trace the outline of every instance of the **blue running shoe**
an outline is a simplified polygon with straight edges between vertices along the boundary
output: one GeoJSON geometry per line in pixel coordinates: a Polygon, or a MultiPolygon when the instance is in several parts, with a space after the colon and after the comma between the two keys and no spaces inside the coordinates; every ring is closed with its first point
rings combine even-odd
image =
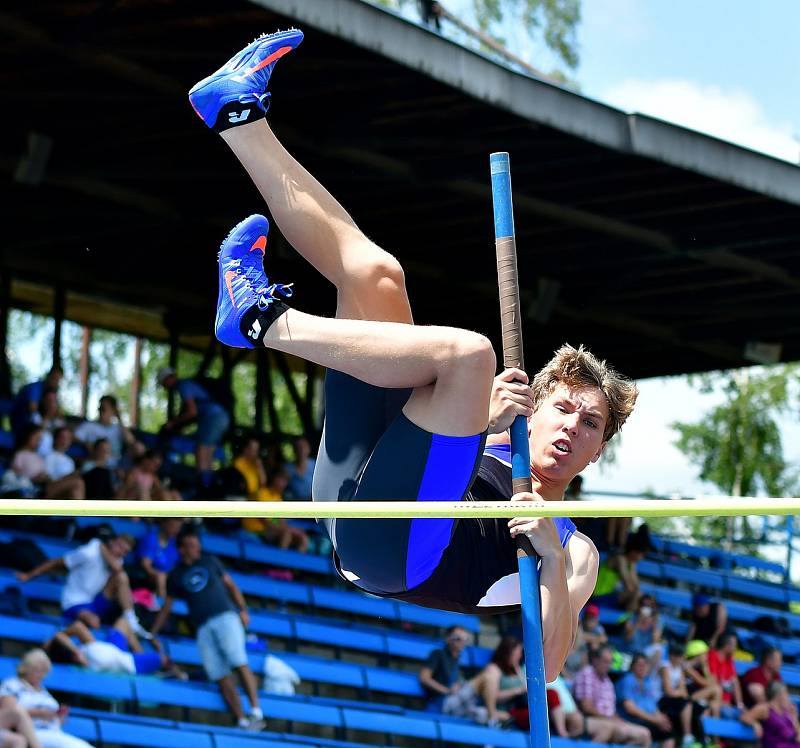
{"type": "Polygon", "coordinates": [[[299,45],[303,39],[303,33],[295,28],[285,31],[259,37],[232,58],[222,67],[210,76],[197,83],[189,92],[189,99],[195,111],[208,126],[218,132],[256,120],[261,111],[267,112],[270,94],[267,89],[271,73],[278,60],[299,45]]]}
{"type": "Polygon", "coordinates": [[[264,271],[263,262],[270,222],[262,215],[252,215],[234,227],[222,243],[219,254],[219,288],[215,329],[217,339],[228,346],[243,348],[253,348],[262,341],[264,333],[275,319],[288,309],[278,296],[289,298],[292,294],[291,284],[270,284],[264,271]]]}

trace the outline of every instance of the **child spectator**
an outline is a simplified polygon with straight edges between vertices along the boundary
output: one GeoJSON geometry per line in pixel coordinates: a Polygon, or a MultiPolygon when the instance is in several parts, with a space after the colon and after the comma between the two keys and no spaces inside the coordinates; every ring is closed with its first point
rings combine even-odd
{"type": "Polygon", "coordinates": [[[182,500],[180,493],[173,489],[165,488],[158,476],[158,472],[163,460],[162,454],[153,450],[149,450],[135,459],[133,467],[118,492],[118,498],[122,498],[135,500],[178,501],[182,500]]]}
{"type": "Polygon", "coordinates": [[[736,672],[733,655],[737,647],[737,636],[732,633],[726,633],[719,637],[717,647],[710,650],[708,654],[708,665],[709,671],[722,689],[722,716],[738,717],[738,712],[733,712],[733,707],[739,710],[743,709],[744,705],[741,688],[736,672]]]}
{"type": "Polygon", "coordinates": [[[663,695],[658,704],[659,709],[669,716],[674,726],[681,728],[682,737],[681,745],[685,748],[694,741],[705,745],[705,735],[702,719],[705,708],[700,702],[691,698],[688,689],[685,671],[684,648],[677,644],[670,644],[668,651],[668,658],[659,671],[663,695]]]}
{"type": "Polygon", "coordinates": [[[722,696],[722,689],[710,671],[708,665],[709,646],[701,640],[693,640],[686,645],[685,654],[686,660],[684,670],[686,675],[687,689],[692,699],[708,706],[708,712],[710,716],[719,717],[721,712],[722,696]]]}

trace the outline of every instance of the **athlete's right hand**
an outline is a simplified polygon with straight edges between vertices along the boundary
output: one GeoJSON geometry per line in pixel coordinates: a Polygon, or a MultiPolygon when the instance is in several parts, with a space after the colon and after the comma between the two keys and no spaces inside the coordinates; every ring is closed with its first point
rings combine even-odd
{"type": "Polygon", "coordinates": [[[526,373],[519,368],[509,368],[494,378],[489,407],[489,420],[488,433],[493,434],[500,433],[508,429],[519,414],[527,418],[533,415],[533,400],[526,373]]]}

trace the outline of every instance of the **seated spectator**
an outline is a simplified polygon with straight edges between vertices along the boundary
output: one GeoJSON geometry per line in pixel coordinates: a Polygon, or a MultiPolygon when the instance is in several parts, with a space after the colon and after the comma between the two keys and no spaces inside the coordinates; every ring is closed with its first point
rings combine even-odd
{"type": "Polygon", "coordinates": [[[52,367],[43,380],[30,383],[23,386],[17,393],[12,403],[10,417],[12,430],[15,438],[19,438],[24,428],[31,424],[40,424],[39,405],[45,389],[57,391],[63,376],[63,370],[58,365],[52,367]]]}
{"type": "Polygon", "coordinates": [[[80,499],[84,497],[84,486],[80,476],[69,476],[56,480],[49,475],[46,468],[45,460],[38,451],[43,433],[42,426],[28,425],[21,433],[16,450],[12,459],[10,470],[19,478],[27,480],[31,487],[31,494],[56,499],[80,499]]]}
{"type": "Polygon", "coordinates": [[[81,499],[85,498],[85,485],[80,474],[76,469],[75,462],[67,453],[73,442],[73,433],[67,426],[56,428],[53,434],[53,450],[44,457],[45,470],[51,481],[61,483],[70,493],[70,498],[81,499]]]}
{"type": "Polygon", "coordinates": [[[698,640],[706,642],[711,649],[716,646],[718,639],[726,630],[728,617],[725,605],[721,602],[713,602],[709,596],[703,593],[694,593],[692,600],[692,620],[687,633],[687,641],[698,640]]]}
{"type": "Polygon", "coordinates": [[[766,692],[766,701],[757,704],[743,713],[740,718],[742,722],[751,726],[761,743],[762,748],[800,748],[800,725],[796,708],[790,698],[786,685],[779,681],[772,681],[768,686],[766,692]]]}
{"type": "Polygon", "coordinates": [[[446,697],[456,692],[464,682],[464,678],[459,663],[461,655],[469,640],[469,633],[460,626],[452,626],[445,632],[445,642],[443,647],[431,651],[425,663],[420,670],[418,677],[426,696],[428,711],[441,712],[446,697]]]}
{"type": "Polygon", "coordinates": [[[23,584],[41,575],[67,569],[67,578],[61,594],[61,606],[64,617],[70,620],[79,620],[96,630],[104,623],[111,623],[117,619],[121,610],[123,616],[137,635],[150,638],[149,634],[143,629],[134,611],[132,595],[128,577],[123,568],[124,557],[134,548],[134,540],[128,535],[121,535],[102,541],[96,538],[61,557],[50,559],[28,572],[20,572],[16,576],[23,584]]]}
{"type": "Polygon", "coordinates": [[[512,716],[519,717],[523,724],[528,722],[527,705],[527,682],[523,664],[523,646],[519,640],[511,636],[504,636],[494,651],[490,661],[476,678],[472,680],[473,689],[482,697],[487,710],[488,724],[495,724],[512,716]]]}
{"type": "Polygon", "coordinates": [[[722,688],[711,673],[708,666],[708,658],[709,648],[707,644],[700,640],[693,640],[686,645],[684,670],[686,677],[687,689],[692,699],[702,705],[707,706],[709,715],[715,717],[719,717],[721,712],[722,696],[722,688]]]}
{"type": "Polygon", "coordinates": [[[736,671],[733,655],[737,647],[737,636],[732,633],[726,633],[718,638],[717,648],[711,648],[708,654],[708,665],[709,671],[722,689],[722,717],[738,717],[738,712],[733,711],[734,707],[739,710],[743,709],[744,705],[740,683],[736,671]]]}
{"type": "Polygon", "coordinates": [[[92,748],[89,743],[63,731],[62,727],[67,718],[68,708],[60,705],[43,684],[52,667],[50,660],[42,649],[33,649],[26,653],[17,665],[17,677],[9,677],[0,683],[0,708],[15,703],[27,711],[32,720],[35,731],[35,736],[42,748],[92,748]]]}
{"type": "MultiPolygon", "coordinates": [[[[247,484],[247,498],[251,501],[281,501],[289,479],[288,473],[280,467],[268,480],[260,454],[260,446],[258,440],[254,437],[246,440],[233,463],[234,468],[241,473],[247,484]]],[[[285,549],[294,548],[301,552],[306,552],[309,545],[309,538],[302,529],[292,526],[283,518],[270,519],[254,517],[243,519],[242,524],[244,529],[260,536],[266,541],[285,549]]]]}
{"type": "MultiPolygon", "coordinates": [[[[578,738],[586,736],[595,743],[609,743],[614,729],[612,724],[606,720],[593,717],[586,717],[580,712],[564,677],[560,674],[552,683],[548,684],[546,694],[547,698],[549,719],[553,732],[560,737],[569,738],[578,738]]],[[[522,724],[520,729],[524,729],[530,725],[522,724]]]]}
{"type": "Polygon", "coordinates": [[[566,660],[565,666],[567,673],[570,678],[588,664],[588,657],[589,651],[596,649],[606,643],[608,639],[604,628],[599,622],[599,615],[600,611],[597,605],[588,604],[584,607],[582,616],[576,632],[576,638],[572,649],[566,660]]]}
{"type": "MultiPolygon", "coordinates": [[[[41,748],[41,744],[36,735],[35,728],[28,712],[20,706],[12,696],[5,699],[6,705],[0,708],[0,748],[41,748]]],[[[0,704],[4,697],[0,696],[0,704]]]]}
{"type": "Polygon", "coordinates": [[[52,662],[79,665],[93,671],[129,675],[146,675],[161,672],[180,679],[186,679],[186,675],[172,663],[170,659],[160,650],[160,645],[156,640],[152,642],[159,650],[145,652],[141,644],[124,619],[120,618],[107,632],[104,640],[99,640],[86,625],[76,620],[63,630],[57,632],[42,646],[52,662]]]}
{"type": "Polygon", "coordinates": [[[181,397],[181,408],[178,416],[165,423],[161,433],[170,434],[178,433],[191,423],[197,423],[196,444],[196,465],[204,485],[209,485],[213,475],[213,459],[215,450],[221,443],[230,425],[230,416],[227,404],[222,402],[219,392],[211,393],[212,382],[215,389],[221,390],[219,381],[206,378],[178,379],[173,369],[166,367],[158,371],[158,382],[168,390],[176,390],[181,397]]]}
{"type": "Polygon", "coordinates": [[[245,630],[249,624],[249,613],[246,602],[239,588],[216,557],[203,554],[200,538],[193,532],[184,529],[178,540],[179,562],[168,575],[166,599],[152,627],[153,635],[157,634],[168,620],[175,599],[184,599],[188,605],[189,619],[196,631],[197,643],[203,665],[209,680],[216,682],[239,727],[250,730],[262,730],[265,722],[258,698],[256,679],[249,666],[245,642],[245,630]],[[234,669],[239,675],[251,706],[250,714],[245,716],[238,690],[232,676],[234,669]]]}
{"type": "Polygon", "coordinates": [[[585,716],[597,719],[610,728],[610,736],[607,742],[618,743],[632,743],[649,748],[652,742],[650,731],[645,727],[625,720],[617,713],[615,688],[609,676],[609,672],[613,661],[613,653],[611,647],[606,644],[591,653],[590,664],[584,667],[576,676],[574,686],[574,694],[579,707],[585,716]]]}
{"type": "Polygon", "coordinates": [[[116,495],[119,482],[117,475],[114,469],[110,442],[104,438],[99,438],[91,445],[89,459],[82,465],[82,475],[85,487],[86,496],[90,498],[110,498],[116,495]]]}
{"type": "Polygon", "coordinates": [[[647,525],[641,525],[637,532],[628,536],[624,552],[616,554],[601,563],[595,588],[593,603],[618,606],[631,611],[635,610],[640,596],[640,583],[635,565],[652,549],[647,525]]]}
{"type": "Polygon", "coordinates": [[[167,591],[166,586],[167,576],[177,563],[179,558],[176,539],[183,526],[183,518],[163,517],[137,543],[134,563],[130,572],[133,587],[143,587],[154,592],[162,599],[166,598],[167,591]]]}
{"type": "Polygon", "coordinates": [[[123,424],[116,397],[109,395],[104,395],[99,399],[98,416],[97,421],[85,421],[79,425],[75,431],[75,439],[88,449],[100,439],[107,440],[110,447],[110,454],[107,467],[116,467],[119,463],[128,447],[132,447],[136,441],[134,434],[123,424]]]}
{"type": "Polygon", "coordinates": [[[744,702],[746,707],[752,707],[758,704],[764,704],[767,700],[766,692],[770,683],[782,680],[780,673],[782,665],[782,653],[777,647],[768,647],[762,652],[759,665],[748,670],[741,679],[742,693],[744,702]]]}
{"type": "Polygon", "coordinates": [[[657,612],[651,607],[640,602],[637,611],[625,623],[622,649],[627,653],[641,652],[656,660],[656,664],[660,664],[662,648],[662,630],[657,612]]]}
{"type": "Polygon", "coordinates": [[[659,709],[669,717],[675,727],[680,727],[682,747],[691,744],[693,740],[703,745],[705,744],[705,734],[702,719],[705,709],[703,705],[690,697],[685,671],[685,650],[680,644],[670,644],[668,651],[668,658],[659,671],[663,696],[658,703],[659,709]]]}
{"type": "Polygon", "coordinates": [[[621,715],[630,722],[646,727],[650,732],[653,741],[660,743],[662,748],[674,748],[676,730],[670,718],[659,709],[658,703],[662,695],[660,684],[657,679],[650,677],[650,666],[646,655],[641,652],[634,654],[629,671],[617,684],[617,690],[621,715]]]}
{"type": "Polygon", "coordinates": [[[125,480],[117,493],[118,498],[147,501],[147,500],[162,501],[182,501],[182,496],[178,491],[165,487],[157,474],[164,458],[158,451],[148,450],[134,460],[134,466],[129,472],[125,480]]]}
{"type": "Polygon", "coordinates": [[[315,466],[315,459],[310,457],[311,449],[308,439],[304,436],[298,436],[293,439],[292,443],[294,455],[294,460],[285,464],[284,467],[289,477],[286,493],[286,498],[292,500],[311,500],[312,479],[315,466]]]}

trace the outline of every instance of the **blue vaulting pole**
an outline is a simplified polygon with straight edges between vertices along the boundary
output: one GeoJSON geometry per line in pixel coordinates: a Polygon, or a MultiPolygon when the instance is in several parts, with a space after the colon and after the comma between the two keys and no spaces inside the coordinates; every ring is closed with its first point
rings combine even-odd
{"type": "MultiPolygon", "coordinates": [[[[490,159],[499,290],[500,296],[504,366],[524,369],[524,362],[513,214],[509,154],[504,152],[492,153],[490,159]]],[[[538,564],[538,558],[528,540],[524,538],[518,544],[518,561],[530,722],[531,748],[550,748],[549,724],[546,697],[546,685],[542,643],[543,639],[538,564]]],[[[523,416],[518,416],[511,427],[512,481],[514,493],[531,490],[531,480],[527,422],[523,416]]]]}

